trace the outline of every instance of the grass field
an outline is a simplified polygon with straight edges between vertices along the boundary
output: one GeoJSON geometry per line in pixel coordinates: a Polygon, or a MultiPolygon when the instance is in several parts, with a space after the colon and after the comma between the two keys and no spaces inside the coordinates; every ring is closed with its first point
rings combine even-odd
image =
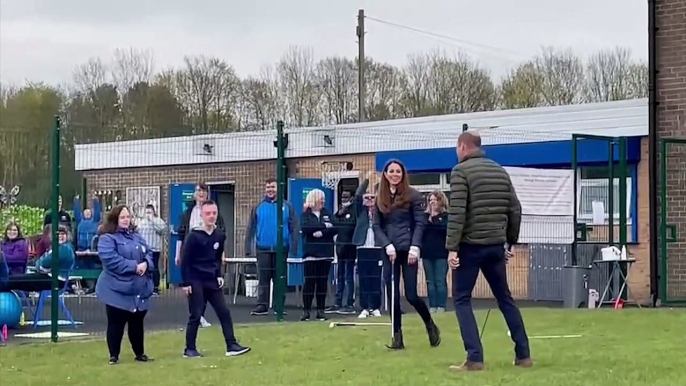
{"type": "MultiPolygon", "coordinates": [[[[675,386],[683,383],[686,376],[684,361],[686,310],[612,310],[576,311],[533,309],[524,312],[530,336],[582,334],[580,339],[531,339],[535,367],[531,369],[512,368],[512,345],[498,310],[492,312],[484,337],[487,369],[481,373],[453,373],[448,370],[449,365],[462,362],[464,355],[454,315],[446,312],[436,320],[443,333],[443,344],[438,348],[430,348],[419,318],[415,315],[406,315],[405,341],[407,349],[402,352],[390,352],[384,346],[390,334],[388,327],[346,328],[330,328],[323,322],[253,326],[236,329],[242,343],[251,346],[254,351],[242,357],[224,358],[220,329],[214,327],[200,331],[198,346],[207,357],[200,359],[182,359],[183,332],[150,334],[147,341],[147,352],[157,360],[147,364],[134,363],[126,340],[120,366],[108,366],[106,349],[103,341],[67,342],[58,344],[12,345],[0,349],[0,380],[1,385],[28,386],[96,385],[101,386],[122,385],[209,386],[218,385],[247,386],[364,385],[387,386],[448,385],[569,386],[620,385],[675,386]]],[[[485,313],[477,314],[480,324],[485,313]]]]}

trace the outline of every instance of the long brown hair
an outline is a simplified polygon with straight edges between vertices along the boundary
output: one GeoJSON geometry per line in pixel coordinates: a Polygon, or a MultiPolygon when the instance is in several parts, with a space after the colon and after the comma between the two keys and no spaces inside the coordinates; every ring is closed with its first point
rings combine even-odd
{"type": "Polygon", "coordinates": [[[390,213],[393,208],[408,208],[410,203],[410,198],[411,190],[407,176],[407,172],[403,163],[396,159],[392,159],[385,164],[383,171],[384,175],[382,176],[377,194],[377,204],[379,211],[385,214],[390,213]],[[392,197],[389,182],[385,175],[389,168],[393,163],[400,167],[402,174],[402,178],[400,182],[396,187],[396,193],[392,200],[392,197]]]}
{"type": "Polygon", "coordinates": [[[431,196],[435,197],[439,205],[439,214],[443,213],[448,211],[448,200],[445,194],[440,190],[434,190],[427,198],[427,206],[426,213],[431,213],[431,208],[429,203],[431,196]]]}
{"type": "MultiPolygon", "coordinates": [[[[98,235],[109,233],[114,233],[117,231],[118,227],[119,216],[125,208],[133,218],[133,215],[130,209],[125,205],[118,205],[111,209],[107,216],[105,220],[98,229],[98,235]]],[[[133,223],[132,221],[129,226],[129,230],[133,231],[137,230],[133,223]]]]}

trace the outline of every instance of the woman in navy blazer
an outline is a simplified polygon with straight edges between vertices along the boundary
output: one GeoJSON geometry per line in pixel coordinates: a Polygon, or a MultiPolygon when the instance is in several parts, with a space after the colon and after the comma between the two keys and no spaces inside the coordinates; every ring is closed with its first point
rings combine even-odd
{"type": "Polygon", "coordinates": [[[324,192],[318,189],[314,189],[308,193],[305,200],[304,211],[301,217],[301,230],[303,238],[303,268],[304,274],[303,297],[303,310],[302,321],[310,320],[311,307],[314,298],[316,297],[317,305],[316,320],[327,320],[324,313],[328,284],[328,279],[331,266],[334,256],[334,237],[336,233],[333,223],[333,215],[324,207],[325,199],[324,192]]]}
{"type": "Polygon", "coordinates": [[[131,213],[126,206],[120,205],[113,208],[109,213],[104,224],[100,228],[97,249],[103,268],[96,285],[96,295],[106,305],[107,325],[107,341],[110,357],[109,364],[118,364],[121,345],[125,328],[128,323],[128,336],[137,362],[152,361],[144,352],[144,319],[148,311],[153,290],[152,274],[154,267],[151,250],[131,222],[131,213]]]}

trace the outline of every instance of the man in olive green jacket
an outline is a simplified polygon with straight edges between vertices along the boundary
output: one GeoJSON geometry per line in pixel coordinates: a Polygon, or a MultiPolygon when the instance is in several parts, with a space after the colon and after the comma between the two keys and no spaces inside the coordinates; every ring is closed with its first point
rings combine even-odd
{"type": "Polygon", "coordinates": [[[515,366],[531,367],[529,344],[521,314],[512,297],[507,281],[506,267],[507,259],[511,256],[510,247],[517,242],[521,224],[521,206],[507,172],[497,163],[487,158],[481,148],[481,138],[473,132],[464,132],[459,136],[457,148],[458,163],[452,170],[450,180],[450,199],[446,247],[449,252],[449,263],[452,268],[453,301],[467,357],[464,364],[450,368],[459,371],[476,371],[484,369],[483,350],[477,325],[471,305],[471,297],[480,270],[486,279],[503,314],[515,345],[515,366]]]}

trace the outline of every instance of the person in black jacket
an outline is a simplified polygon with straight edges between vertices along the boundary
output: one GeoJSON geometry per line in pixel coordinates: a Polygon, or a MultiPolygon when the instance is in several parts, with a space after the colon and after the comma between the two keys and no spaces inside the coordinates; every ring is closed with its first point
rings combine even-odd
{"type": "Polygon", "coordinates": [[[430,312],[445,312],[447,300],[447,292],[448,252],[445,246],[448,218],[448,203],[445,194],[439,190],[435,190],[429,195],[426,213],[427,221],[423,236],[422,261],[426,279],[426,285],[428,293],[430,312]]]}
{"type": "Polygon", "coordinates": [[[431,346],[436,347],[441,344],[440,332],[433,320],[426,304],[417,295],[418,262],[425,224],[424,199],[421,193],[409,186],[405,167],[399,160],[391,160],[385,165],[377,196],[377,215],[374,219],[374,234],[385,250],[384,267],[385,280],[392,310],[391,314],[393,329],[393,337],[390,349],[398,350],[404,348],[399,293],[400,274],[402,274],[406,299],[416,310],[425,324],[431,346]]]}
{"type": "Polygon", "coordinates": [[[355,314],[354,301],[354,273],[356,254],[356,246],[352,243],[352,239],[355,228],[357,214],[356,211],[356,204],[350,191],[343,191],[341,194],[341,205],[335,215],[336,225],[338,231],[336,241],[337,269],[337,286],[334,306],[330,307],[325,311],[328,313],[355,314]],[[343,298],[347,288],[347,295],[344,303],[343,298]]]}
{"type": "Polygon", "coordinates": [[[222,289],[224,282],[221,270],[226,234],[216,226],[218,210],[214,202],[207,200],[200,205],[202,223],[192,228],[184,243],[181,263],[182,287],[188,298],[190,314],[186,331],[186,345],[183,356],[189,358],[196,358],[201,356],[196,347],[197,334],[201,319],[208,302],[215,311],[220,321],[226,345],[226,356],[236,356],[249,352],[250,348],[242,346],[238,343],[235,336],[230,312],[226,304],[222,289]]]}
{"type": "Polygon", "coordinates": [[[378,186],[370,187],[370,180],[377,172],[370,172],[360,185],[355,194],[356,223],[352,241],[357,249],[357,265],[359,280],[359,294],[361,311],[358,318],[381,317],[381,268],[383,249],[374,234],[373,224],[376,213],[376,193],[378,186]]]}
{"type": "MultiPolygon", "coordinates": [[[[63,209],[63,203],[61,195],[58,198],[58,219],[59,225],[65,225],[71,234],[72,228],[72,219],[69,213],[63,209]]],[[[44,219],[43,226],[52,225],[52,214],[50,210],[45,213],[44,219]]]]}
{"type": "MultiPolygon", "coordinates": [[[[199,182],[195,187],[195,191],[193,197],[195,199],[186,203],[187,208],[182,214],[179,221],[179,225],[177,231],[179,238],[182,243],[181,253],[176,255],[175,263],[178,267],[180,265],[181,257],[183,250],[183,244],[190,230],[201,225],[202,224],[201,211],[201,207],[203,203],[209,200],[209,188],[207,184],[203,182],[199,182]]],[[[223,232],[225,232],[225,228],[224,221],[221,215],[217,214],[216,224],[217,228],[223,232]]],[[[201,319],[201,328],[210,327],[211,325],[203,316],[201,319]]]]}
{"type": "Polygon", "coordinates": [[[325,198],[324,192],[318,189],[314,189],[307,194],[304,207],[304,211],[301,218],[301,230],[303,237],[303,262],[304,266],[303,309],[302,321],[310,320],[312,301],[316,297],[317,305],[316,320],[326,320],[324,310],[327,292],[329,274],[334,254],[334,237],[336,233],[331,214],[324,208],[325,198]]]}

